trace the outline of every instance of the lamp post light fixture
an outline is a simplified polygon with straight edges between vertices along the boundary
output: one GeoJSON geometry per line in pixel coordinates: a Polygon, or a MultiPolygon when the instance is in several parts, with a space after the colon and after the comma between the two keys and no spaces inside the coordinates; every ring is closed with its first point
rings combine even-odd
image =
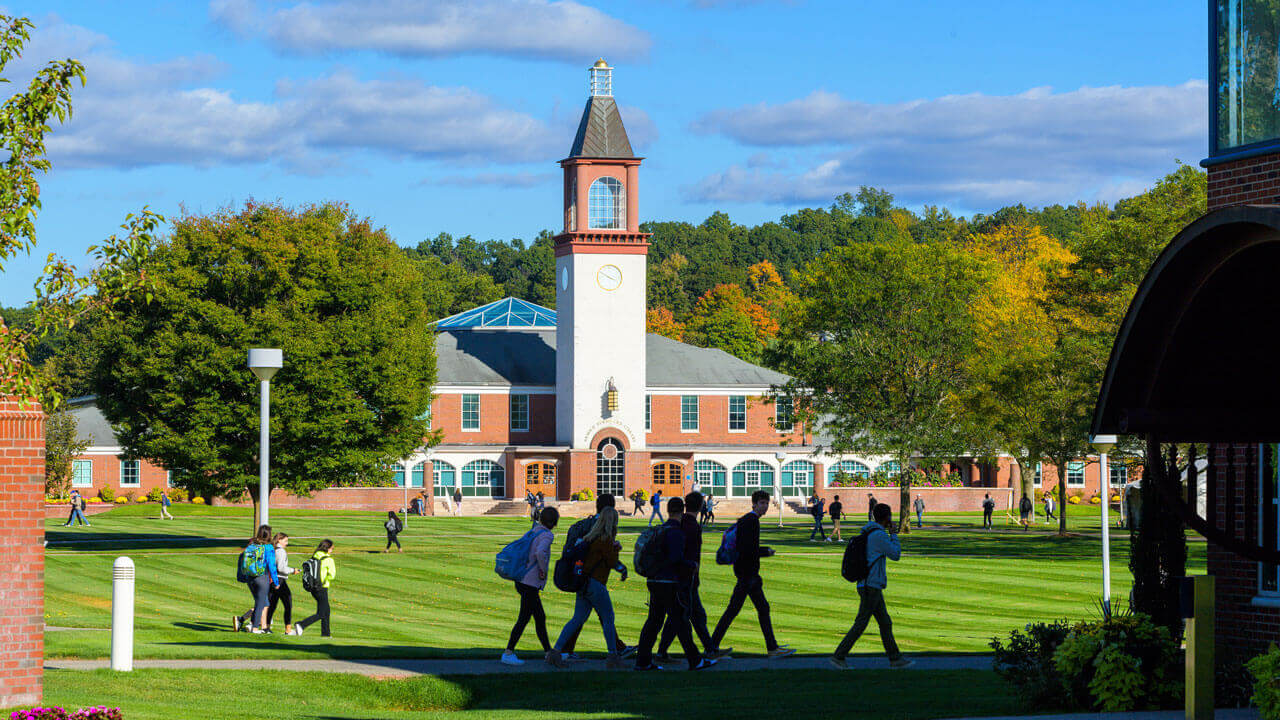
{"type": "Polygon", "coordinates": [[[1109,481],[1108,454],[1115,446],[1117,439],[1115,435],[1096,435],[1091,438],[1091,444],[1099,452],[1100,475],[1100,486],[1102,497],[1102,511],[1101,516],[1102,540],[1103,582],[1103,610],[1105,615],[1109,617],[1111,612],[1111,581],[1109,544],[1110,540],[1109,521],[1110,488],[1109,481]]]}
{"type": "Polygon", "coordinates": [[[778,528],[783,527],[783,517],[784,501],[780,483],[781,477],[781,469],[787,458],[787,454],[783,451],[775,451],[775,460],[778,462],[779,470],[775,480],[774,491],[777,498],[778,510],[778,528]]]}
{"type": "Polygon", "coordinates": [[[283,366],[283,354],[281,349],[256,348],[248,351],[248,366],[260,382],[260,439],[259,496],[260,500],[259,525],[269,524],[269,421],[270,381],[283,366]]]}

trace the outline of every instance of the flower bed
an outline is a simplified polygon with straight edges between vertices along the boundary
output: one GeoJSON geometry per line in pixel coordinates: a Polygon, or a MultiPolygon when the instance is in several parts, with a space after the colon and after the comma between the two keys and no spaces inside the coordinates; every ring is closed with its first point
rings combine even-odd
{"type": "Polygon", "coordinates": [[[26,710],[15,711],[10,715],[10,720],[122,720],[123,714],[119,708],[108,708],[104,705],[95,707],[83,708],[71,713],[60,707],[39,707],[26,710]]]}

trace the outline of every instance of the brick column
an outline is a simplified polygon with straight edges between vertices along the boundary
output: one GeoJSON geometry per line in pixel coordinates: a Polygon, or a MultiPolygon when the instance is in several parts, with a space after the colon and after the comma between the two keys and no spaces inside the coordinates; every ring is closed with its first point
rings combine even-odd
{"type": "Polygon", "coordinates": [[[38,704],[42,698],[44,531],[44,414],[39,404],[32,401],[24,408],[13,398],[0,398],[0,559],[0,604],[5,610],[0,616],[0,708],[38,704]]]}

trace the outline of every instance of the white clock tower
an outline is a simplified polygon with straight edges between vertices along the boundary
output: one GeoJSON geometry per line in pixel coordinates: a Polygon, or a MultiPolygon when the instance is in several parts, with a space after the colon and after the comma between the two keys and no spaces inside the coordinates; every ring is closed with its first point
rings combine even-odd
{"type": "Polygon", "coordinates": [[[645,446],[644,415],[646,378],[646,271],[648,235],[638,232],[637,177],[641,158],[634,155],[612,94],[611,68],[601,59],[589,70],[591,91],[568,158],[560,161],[564,175],[564,231],[555,238],[557,297],[556,406],[557,442],[576,450],[595,450],[591,442],[602,430],[623,438],[632,450],[645,446]]]}

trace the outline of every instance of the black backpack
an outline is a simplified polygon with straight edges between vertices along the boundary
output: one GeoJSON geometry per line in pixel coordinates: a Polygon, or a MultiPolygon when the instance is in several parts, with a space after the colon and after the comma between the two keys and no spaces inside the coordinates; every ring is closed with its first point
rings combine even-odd
{"type": "Polygon", "coordinates": [[[579,540],[571,544],[567,542],[560,558],[556,561],[553,569],[552,580],[555,587],[562,591],[570,593],[577,593],[585,586],[589,577],[589,572],[584,563],[590,544],[579,540]]]}
{"type": "Polygon", "coordinates": [[[870,567],[867,558],[869,535],[881,527],[864,530],[846,546],[842,561],[841,574],[847,581],[855,583],[866,580],[869,575],[870,567]]]}
{"type": "Polygon", "coordinates": [[[653,577],[668,564],[665,557],[665,538],[669,527],[664,525],[650,527],[643,531],[636,541],[633,558],[633,565],[635,570],[640,576],[648,578],[653,577]]]}
{"type": "Polygon", "coordinates": [[[301,568],[302,582],[304,590],[312,593],[321,587],[320,572],[320,559],[312,557],[302,563],[301,568]]]}

